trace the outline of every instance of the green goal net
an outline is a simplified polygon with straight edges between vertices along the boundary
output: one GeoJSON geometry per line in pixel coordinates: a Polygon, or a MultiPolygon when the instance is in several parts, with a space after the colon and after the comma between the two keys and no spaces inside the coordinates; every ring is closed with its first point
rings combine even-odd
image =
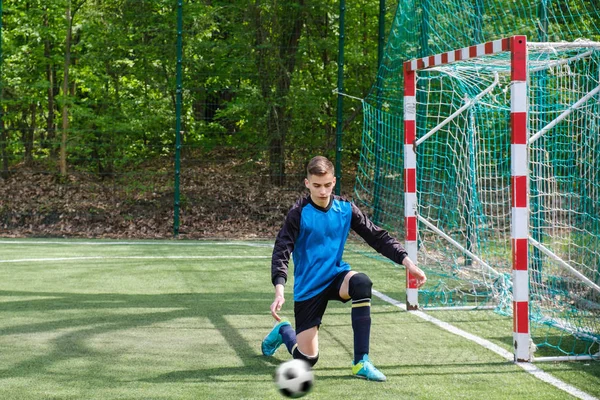
{"type": "MultiPolygon", "coordinates": [[[[600,9],[591,2],[577,1],[504,2],[483,0],[444,2],[415,1],[400,3],[376,84],[364,104],[363,143],[355,188],[355,200],[370,209],[376,222],[404,237],[403,63],[408,60],[461,48],[519,33],[538,41],[529,48],[528,95],[530,141],[528,145],[529,185],[529,277],[531,336],[537,357],[594,355],[600,352],[600,145],[599,74],[600,52],[593,40],[598,38],[600,9]]],[[[424,307],[493,307],[500,313],[512,315],[511,238],[511,100],[510,53],[503,53],[427,69],[418,75],[416,93],[416,140],[438,130],[417,146],[417,186],[419,226],[418,263],[430,274],[429,284],[419,292],[419,304],[424,307]]]]}

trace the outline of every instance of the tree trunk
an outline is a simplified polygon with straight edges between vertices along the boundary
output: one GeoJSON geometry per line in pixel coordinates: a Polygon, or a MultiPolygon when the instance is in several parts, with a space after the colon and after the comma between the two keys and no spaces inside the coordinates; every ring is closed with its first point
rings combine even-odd
{"type": "MultiPolygon", "coordinates": [[[[8,133],[7,135],[4,119],[4,107],[0,102],[0,147],[1,165],[0,176],[5,179],[8,178],[9,172],[9,168],[7,147],[8,143],[8,133]]],[[[0,93],[0,99],[4,99],[4,89],[2,89],[0,93]]]]}
{"type": "MultiPolygon", "coordinates": [[[[326,141],[325,146],[327,150],[335,149],[336,139],[336,129],[334,123],[328,122],[325,126],[325,135],[326,141]]],[[[319,36],[324,42],[328,39],[331,29],[329,17],[328,13],[324,13],[321,23],[317,25],[319,36]]],[[[324,111],[327,117],[327,121],[334,121],[335,110],[329,98],[324,102],[324,111]]],[[[331,55],[330,55],[327,47],[324,47],[320,54],[321,56],[323,71],[327,70],[331,61],[331,55]]],[[[336,85],[336,81],[330,81],[330,78],[327,78],[331,87],[336,85]]]]}
{"type": "Polygon", "coordinates": [[[68,114],[69,112],[68,106],[69,92],[69,68],[70,68],[72,28],[71,1],[69,1],[67,7],[66,14],[67,26],[67,30],[65,46],[64,77],[62,90],[63,94],[62,117],[62,130],[60,152],[60,172],[63,177],[67,175],[67,164],[66,159],[67,153],[66,149],[67,143],[67,133],[69,126],[68,114]]]}
{"type": "MultiPolygon", "coordinates": [[[[48,84],[47,97],[48,95],[48,112],[46,120],[46,124],[45,135],[42,135],[41,142],[42,147],[51,149],[52,155],[56,156],[56,148],[53,144],[56,136],[55,113],[55,98],[57,94],[57,88],[55,87],[56,73],[54,66],[51,61],[52,53],[52,45],[49,37],[44,38],[44,56],[48,63],[46,67],[46,77],[48,84]]],[[[45,28],[48,29],[49,25],[47,8],[45,6],[43,22],[45,28]]]]}
{"type": "Polygon", "coordinates": [[[291,85],[291,80],[296,64],[296,57],[305,19],[304,0],[291,0],[281,3],[281,8],[273,12],[277,13],[269,19],[264,17],[258,1],[255,3],[257,12],[255,20],[256,25],[258,64],[261,92],[268,108],[266,129],[268,130],[269,144],[268,154],[270,179],[273,184],[281,186],[285,183],[285,144],[290,122],[287,100],[291,85]]]}
{"type": "Polygon", "coordinates": [[[287,122],[285,120],[284,111],[282,106],[279,106],[272,104],[269,110],[267,124],[267,129],[270,134],[269,147],[269,171],[271,183],[278,186],[283,186],[285,183],[285,153],[284,149],[287,127],[281,126],[287,122]]]}
{"type": "Polygon", "coordinates": [[[23,112],[22,131],[23,143],[25,151],[24,160],[25,165],[31,165],[33,158],[33,153],[34,135],[37,128],[36,119],[37,107],[37,103],[32,103],[29,108],[31,120],[31,125],[27,125],[27,116],[25,111],[23,112]]]}

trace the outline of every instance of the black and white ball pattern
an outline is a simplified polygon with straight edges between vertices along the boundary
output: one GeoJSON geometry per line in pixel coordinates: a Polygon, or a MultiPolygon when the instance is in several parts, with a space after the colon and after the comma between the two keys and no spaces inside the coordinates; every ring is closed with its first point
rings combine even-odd
{"type": "Polygon", "coordinates": [[[298,359],[294,359],[280,364],[276,370],[275,377],[275,382],[281,394],[287,397],[294,398],[298,398],[303,396],[310,392],[314,384],[314,376],[311,367],[306,361],[298,359]]]}

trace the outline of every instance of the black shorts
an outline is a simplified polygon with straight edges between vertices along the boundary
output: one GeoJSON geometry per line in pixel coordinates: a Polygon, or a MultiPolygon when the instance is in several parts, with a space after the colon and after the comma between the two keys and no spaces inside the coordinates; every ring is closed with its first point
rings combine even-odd
{"type": "Polygon", "coordinates": [[[294,307],[296,334],[316,326],[319,327],[329,301],[330,300],[336,300],[344,303],[351,299],[342,299],[339,295],[339,291],[345,277],[350,271],[343,271],[337,275],[328,287],[320,293],[309,299],[294,303],[294,307]]]}

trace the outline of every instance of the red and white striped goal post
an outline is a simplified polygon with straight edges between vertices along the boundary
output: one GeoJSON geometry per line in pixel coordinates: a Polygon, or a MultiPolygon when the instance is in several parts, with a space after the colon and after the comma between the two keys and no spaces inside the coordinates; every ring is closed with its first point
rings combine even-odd
{"type": "MultiPolygon", "coordinates": [[[[528,117],[527,84],[528,61],[526,36],[519,35],[430,56],[409,60],[404,63],[404,148],[405,242],[408,256],[417,264],[418,225],[417,221],[416,140],[416,75],[418,71],[459,61],[463,61],[502,52],[511,52],[511,172],[511,233],[513,284],[513,337],[515,361],[531,361],[529,319],[528,242],[529,232],[528,222],[529,206],[528,190],[529,180],[527,146],[529,135],[527,124],[528,117]]],[[[407,270],[407,310],[418,309],[418,289],[414,278],[407,270]]]]}

